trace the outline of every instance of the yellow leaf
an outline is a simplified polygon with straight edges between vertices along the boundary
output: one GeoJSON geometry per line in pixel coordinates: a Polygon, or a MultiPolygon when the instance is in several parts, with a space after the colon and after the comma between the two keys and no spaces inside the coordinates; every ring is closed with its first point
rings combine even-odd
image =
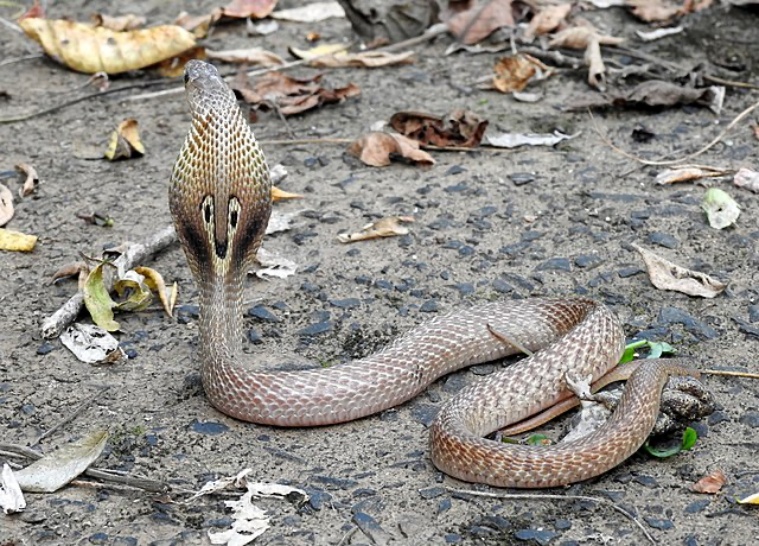
{"type": "Polygon", "coordinates": [[[123,298],[127,293],[127,299],[117,304],[116,309],[120,311],[141,311],[148,307],[152,301],[152,295],[143,277],[135,271],[128,271],[125,276],[114,283],[114,288],[118,295],[123,298]]]}
{"type": "Polygon", "coordinates": [[[120,123],[116,130],[111,135],[108,148],[104,155],[108,160],[112,161],[120,159],[128,159],[132,157],[140,157],[144,154],[145,150],[139,136],[138,123],[135,119],[126,119],[120,123]]]}
{"type": "Polygon", "coordinates": [[[295,193],[285,192],[287,191],[282,190],[275,186],[272,186],[271,191],[271,197],[273,202],[292,199],[298,199],[303,198],[303,195],[295,193]]]}
{"type": "Polygon", "coordinates": [[[317,57],[328,55],[339,55],[340,53],[344,54],[347,50],[348,46],[347,44],[323,44],[310,49],[300,49],[292,47],[288,48],[288,51],[294,56],[299,59],[311,60],[317,57]]]}
{"type": "Polygon", "coordinates": [[[18,232],[1,228],[0,229],[0,250],[31,252],[34,248],[38,237],[33,235],[28,235],[18,232]]]}
{"type": "Polygon", "coordinates": [[[87,309],[91,316],[94,323],[109,332],[116,331],[121,327],[114,319],[113,309],[118,305],[111,298],[105,286],[103,278],[103,268],[106,262],[100,262],[90,273],[84,284],[83,289],[84,302],[87,309]]]}
{"type": "Polygon", "coordinates": [[[737,501],[740,504],[759,504],[759,493],[755,493],[737,501]]]}
{"type": "Polygon", "coordinates": [[[165,25],[144,29],[120,32],[67,20],[52,20],[37,18],[27,18],[19,21],[19,25],[29,37],[38,42],[49,56],[76,71],[91,74],[102,72],[116,74],[143,68],[173,57],[195,46],[195,38],[191,33],[176,25],[165,25]]]}
{"type": "Polygon", "coordinates": [[[157,293],[165,311],[169,317],[172,317],[173,303],[170,299],[176,300],[176,295],[177,285],[175,283],[171,294],[167,294],[167,289],[162,275],[157,271],[148,267],[136,267],[133,271],[145,277],[145,284],[152,290],[157,293]]]}

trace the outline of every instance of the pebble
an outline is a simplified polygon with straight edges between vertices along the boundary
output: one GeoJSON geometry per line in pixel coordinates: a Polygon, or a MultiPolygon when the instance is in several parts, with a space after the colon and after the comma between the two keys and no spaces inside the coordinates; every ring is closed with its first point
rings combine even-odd
{"type": "Polygon", "coordinates": [[[191,430],[200,434],[212,436],[223,434],[229,430],[229,427],[222,423],[210,421],[203,421],[193,420],[190,425],[191,430]]]}
{"type": "Polygon", "coordinates": [[[249,342],[255,344],[259,344],[264,343],[261,334],[255,329],[252,328],[247,331],[247,338],[249,342]]]}
{"type": "Polygon", "coordinates": [[[422,498],[427,500],[435,498],[445,494],[447,489],[440,487],[427,487],[429,488],[420,489],[419,493],[422,498]]]}
{"type": "Polygon", "coordinates": [[[458,283],[452,287],[457,290],[461,296],[472,295],[475,291],[474,285],[471,283],[458,283]]]}
{"type": "Polygon", "coordinates": [[[438,502],[436,514],[440,514],[444,513],[448,511],[452,508],[452,502],[450,498],[447,498],[443,499],[438,502]]]}
{"type": "Polygon", "coordinates": [[[638,475],[633,478],[633,481],[640,484],[650,488],[658,488],[659,484],[654,477],[646,475],[638,475]]]}
{"type": "Polygon", "coordinates": [[[130,536],[119,536],[114,538],[112,542],[112,546],[137,546],[138,542],[137,538],[130,536]]]}
{"type": "Polygon", "coordinates": [[[314,475],[312,479],[319,482],[337,489],[349,489],[353,488],[357,486],[359,482],[351,479],[345,478],[337,478],[330,476],[318,475],[314,475]]]}
{"type": "Polygon", "coordinates": [[[435,418],[439,410],[439,407],[432,405],[419,403],[413,406],[411,410],[411,415],[413,419],[426,427],[429,427],[435,418]]]}
{"type": "Polygon", "coordinates": [[[536,268],[540,271],[553,270],[571,272],[571,264],[568,258],[553,258],[544,262],[536,268]]]}
{"type": "Polygon", "coordinates": [[[549,530],[541,529],[528,528],[517,531],[514,535],[518,540],[527,541],[533,541],[542,546],[548,545],[554,538],[558,536],[558,533],[549,530]]]}
{"type": "Polygon", "coordinates": [[[674,528],[674,525],[672,521],[668,519],[662,519],[644,516],[643,519],[650,527],[661,530],[666,530],[674,528]]]}
{"type": "Polygon", "coordinates": [[[529,172],[518,172],[509,174],[509,178],[515,186],[521,186],[534,181],[536,178],[534,174],[529,172]]]}
{"type": "Polygon", "coordinates": [[[468,170],[460,165],[452,165],[445,173],[445,175],[448,176],[460,174],[464,172],[468,172],[466,171],[468,170]]]}
{"type": "Polygon", "coordinates": [[[313,324],[302,329],[297,332],[298,335],[303,336],[314,336],[326,333],[332,330],[333,326],[331,321],[326,321],[313,324]]]}
{"type": "Polygon", "coordinates": [[[36,353],[38,355],[44,355],[48,354],[57,348],[56,345],[47,340],[46,340],[37,348],[36,353]]]}
{"type": "Polygon", "coordinates": [[[93,534],[88,537],[88,541],[92,544],[100,545],[103,544],[107,544],[109,541],[109,534],[102,532],[98,532],[93,534]]]}
{"type": "Polygon", "coordinates": [[[706,499],[702,500],[695,501],[686,506],[684,510],[685,514],[692,514],[700,512],[707,508],[711,504],[711,500],[706,499]]]}
{"type": "Polygon", "coordinates": [[[315,510],[321,510],[324,505],[332,499],[332,495],[324,490],[312,487],[303,487],[304,491],[308,494],[308,502],[309,506],[315,510]]]}
{"type": "Polygon", "coordinates": [[[438,301],[434,299],[426,300],[420,307],[418,311],[427,313],[439,311],[439,305],[438,301]]]}
{"type": "Polygon", "coordinates": [[[678,247],[680,243],[674,236],[661,232],[652,232],[648,237],[648,242],[670,249],[674,249],[678,247]]]}
{"type": "Polygon", "coordinates": [[[641,273],[645,272],[645,268],[638,266],[627,266],[629,267],[624,267],[618,270],[617,273],[620,278],[628,278],[641,273]]]}
{"type": "Polygon", "coordinates": [[[387,531],[385,531],[373,517],[363,512],[358,512],[353,515],[352,520],[362,532],[371,540],[374,545],[381,546],[390,543],[393,538],[387,531]]]}
{"type": "Polygon", "coordinates": [[[716,410],[707,418],[707,422],[708,426],[712,427],[723,422],[727,422],[731,421],[731,417],[725,412],[721,410],[716,410]]]}
{"type": "Polygon", "coordinates": [[[752,428],[759,428],[759,412],[755,411],[747,411],[739,418],[739,422],[752,428]]]}
{"type": "Polygon", "coordinates": [[[346,299],[329,300],[330,305],[343,309],[350,309],[359,307],[361,302],[358,298],[344,298],[346,299]]]}
{"type": "Polygon", "coordinates": [[[280,319],[272,312],[265,307],[261,305],[257,305],[248,309],[248,315],[255,318],[265,322],[279,322],[280,319]]]}
{"type": "Polygon", "coordinates": [[[715,339],[720,335],[715,330],[701,321],[693,317],[684,310],[674,307],[663,307],[660,312],[658,318],[659,322],[666,324],[680,324],[684,326],[686,330],[695,336],[700,339],[715,339]]]}
{"type": "Polygon", "coordinates": [[[462,542],[464,538],[460,535],[455,533],[449,533],[445,535],[444,536],[444,541],[448,544],[458,544],[462,542]]]}
{"type": "Polygon", "coordinates": [[[446,193],[460,193],[465,191],[469,189],[469,185],[465,182],[460,182],[460,183],[449,186],[443,189],[446,193]]]}
{"type": "Polygon", "coordinates": [[[505,294],[513,291],[513,287],[507,282],[502,279],[498,278],[491,283],[492,288],[497,292],[505,294]]]}

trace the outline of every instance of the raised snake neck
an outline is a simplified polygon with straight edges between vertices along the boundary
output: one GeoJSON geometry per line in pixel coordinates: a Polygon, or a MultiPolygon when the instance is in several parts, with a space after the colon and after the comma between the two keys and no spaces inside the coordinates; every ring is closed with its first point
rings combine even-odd
{"type": "Polygon", "coordinates": [[[641,446],[653,427],[658,412],[660,392],[669,374],[693,374],[692,370],[664,361],[645,362],[628,382],[620,405],[610,420],[596,432],[577,441],[545,447],[513,445],[486,440],[482,436],[548,408],[566,392],[566,375],[598,378],[618,362],[625,338],[619,323],[606,307],[588,299],[531,299],[489,303],[431,319],[367,358],[331,367],[295,372],[252,372],[241,366],[243,330],[241,305],[244,280],[262,240],[271,210],[270,180],[265,158],[237,105],[235,96],[212,65],[199,61],[189,61],[185,73],[186,93],[192,115],[192,125],[172,172],[169,199],[176,230],[200,292],[199,353],[203,385],[210,402],[223,413],[245,421],[280,426],[311,426],[332,424],[357,419],[397,405],[419,394],[430,382],[456,369],[522,352],[492,334],[499,331],[537,353],[462,390],[438,415],[430,428],[431,459],[438,468],[457,478],[504,487],[547,487],[564,485],[598,475],[621,463],[641,446]]]}

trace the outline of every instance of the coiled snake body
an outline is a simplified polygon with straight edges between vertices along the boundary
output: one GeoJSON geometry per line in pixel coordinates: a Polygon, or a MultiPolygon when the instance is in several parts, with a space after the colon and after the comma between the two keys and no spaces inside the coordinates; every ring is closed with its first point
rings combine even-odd
{"type": "Polygon", "coordinates": [[[436,417],[430,435],[431,459],[437,467],[456,478],[505,487],[546,487],[563,485],[596,476],[620,463],[640,447],[653,427],[658,412],[660,392],[669,374],[691,374],[691,370],[663,361],[643,364],[628,382],[622,401],[611,419],[600,430],[575,442],[544,447],[503,444],[487,440],[482,436],[548,408],[566,391],[566,375],[600,377],[617,362],[623,347],[624,335],[615,317],[604,306],[587,299],[533,299],[491,303],[435,318],[409,332],[381,351],[363,359],[329,368],[292,372],[250,372],[240,365],[243,326],[241,305],[243,282],[262,240],[271,209],[269,172],[265,159],[232,94],[214,67],[201,61],[189,61],[185,72],[186,92],[192,115],[192,125],[173,170],[170,186],[170,208],[179,238],[200,292],[199,351],[204,389],[211,403],[221,412],[245,421],[280,426],[308,426],[332,424],[357,419],[407,401],[439,377],[459,368],[521,352],[492,334],[499,331],[537,353],[462,390],[436,417]]]}

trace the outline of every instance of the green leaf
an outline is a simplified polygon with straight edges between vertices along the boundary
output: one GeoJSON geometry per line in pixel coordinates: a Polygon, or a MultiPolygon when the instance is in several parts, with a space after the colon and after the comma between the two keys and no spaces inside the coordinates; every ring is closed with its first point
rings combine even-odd
{"type": "Polygon", "coordinates": [[[645,358],[652,359],[660,358],[663,354],[676,354],[677,350],[668,343],[664,342],[649,342],[650,354],[645,358]]]}
{"type": "Polygon", "coordinates": [[[636,350],[647,345],[649,342],[645,340],[639,340],[626,345],[623,353],[619,360],[619,364],[624,364],[630,362],[634,359],[636,350]]]}
{"type": "Polygon", "coordinates": [[[526,441],[527,445],[536,446],[541,446],[550,445],[552,442],[550,438],[543,434],[534,434],[529,436],[526,441]]]}
{"type": "Polygon", "coordinates": [[[682,440],[680,445],[666,449],[659,449],[651,446],[648,441],[644,445],[646,451],[651,455],[658,458],[668,458],[681,452],[689,450],[695,445],[698,438],[697,432],[692,427],[687,427],[684,431],[682,440]]]}
{"type": "Polygon", "coordinates": [[[83,287],[83,294],[85,306],[90,314],[94,323],[109,332],[118,331],[120,326],[114,319],[113,309],[118,305],[111,298],[105,286],[103,278],[103,268],[108,262],[101,262],[91,271],[86,280],[83,287]]]}

